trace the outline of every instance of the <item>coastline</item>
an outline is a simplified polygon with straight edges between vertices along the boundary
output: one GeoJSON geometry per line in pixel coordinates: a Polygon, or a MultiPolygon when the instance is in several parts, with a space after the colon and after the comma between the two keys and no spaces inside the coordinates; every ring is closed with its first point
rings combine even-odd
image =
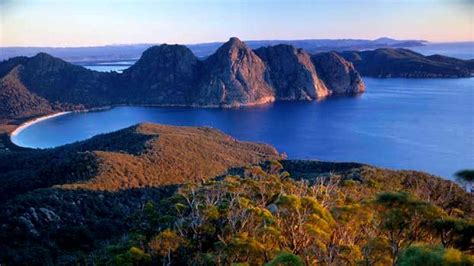
{"type": "Polygon", "coordinates": [[[32,125],[45,120],[56,117],[61,116],[72,112],[74,111],[65,111],[63,112],[59,112],[51,114],[38,117],[27,121],[21,124],[14,130],[9,134],[10,138],[17,135],[18,134],[23,130],[32,125]]]}
{"type": "Polygon", "coordinates": [[[17,135],[22,131],[28,127],[39,122],[52,118],[64,115],[75,112],[80,113],[95,112],[107,110],[112,109],[118,107],[130,106],[149,107],[180,107],[203,108],[213,108],[211,109],[220,108],[238,108],[247,107],[264,106],[272,103],[276,100],[274,98],[270,99],[265,98],[263,101],[237,105],[233,104],[223,105],[208,105],[186,104],[119,104],[109,105],[80,110],[58,112],[47,115],[37,117],[29,120],[21,124],[17,127],[11,132],[7,133],[11,143],[14,143],[11,138],[17,135]]]}

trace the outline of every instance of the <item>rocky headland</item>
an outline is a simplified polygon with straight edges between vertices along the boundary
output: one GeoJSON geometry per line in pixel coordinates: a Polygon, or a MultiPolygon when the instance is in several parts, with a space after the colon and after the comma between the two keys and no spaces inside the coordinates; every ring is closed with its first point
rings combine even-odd
{"type": "Polygon", "coordinates": [[[113,72],[106,73],[93,71],[64,61],[44,53],[31,57],[15,57],[0,63],[0,119],[21,119],[63,111],[77,110],[125,104],[134,105],[158,105],[220,107],[246,106],[269,103],[278,100],[310,100],[319,99],[336,94],[356,94],[364,91],[364,85],[359,75],[350,62],[334,54],[322,60],[290,45],[278,45],[252,50],[245,43],[234,37],[224,44],[213,54],[203,60],[198,59],[185,45],[166,45],[154,46],[146,50],[137,62],[121,74],[113,72]]]}

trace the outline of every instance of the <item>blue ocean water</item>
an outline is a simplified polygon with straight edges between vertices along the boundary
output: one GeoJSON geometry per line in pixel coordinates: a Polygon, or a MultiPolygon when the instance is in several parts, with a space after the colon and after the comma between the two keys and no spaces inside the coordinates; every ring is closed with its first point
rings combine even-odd
{"type": "Polygon", "coordinates": [[[427,45],[423,46],[408,48],[416,52],[420,53],[424,55],[432,55],[437,54],[462,59],[474,59],[474,42],[456,42],[454,43],[428,43],[427,45]]]}
{"type": "Polygon", "coordinates": [[[265,106],[230,109],[173,108],[135,107],[118,107],[104,111],[81,113],[73,113],[42,121],[29,127],[12,137],[13,142],[21,146],[41,148],[51,147],[86,139],[98,134],[114,131],[141,122],[151,122],[175,125],[198,126],[208,126],[217,128],[238,139],[272,144],[281,152],[286,152],[290,158],[361,162],[389,168],[419,170],[449,178],[459,169],[474,168],[474,78],[460,79],[382,79],[364,78],[368,92],[356,97],[338,97],[316,102],[279,102],[265,106]]]}

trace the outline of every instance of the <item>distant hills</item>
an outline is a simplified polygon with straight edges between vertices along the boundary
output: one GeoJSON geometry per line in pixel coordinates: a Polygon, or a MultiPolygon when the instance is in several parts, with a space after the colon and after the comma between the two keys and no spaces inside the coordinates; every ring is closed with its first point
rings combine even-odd
{"type": "Polygon", "coordinates": [[[16,57],[0,63],[0,118],[15,119],[47,114],[56,111],[77,110],[123,104],[222,107],[254,105],[281,100],[312,100],[338,94],[356,94],[364,91],[364,83],[352,64],[333,52],[324,60],[320,60],[320,55],[312,56],[303,50],[287,45],[280,45],[253,50],[237,38],[231,38],[213,54],[203,60],[198,59],[188,47],[181,45],[166,45],[154,46],[146,50],[137,62],[120,74],[113,72],[96,72],[67,62],[45,53],[40,53],[32,57],[16,57]]]}
{"type": "MultiPolygon", "coordinates": [[[[115,45],[84,47],[4,47],[0,48],[0,60],[4,60],[12,57],[21,56],[33,56],[40,52],[44,52],[67,61],[78,63],[82,62],[113,61],[134,60],[138,59],[143,51],[156,44],[133,44],[129,45],[115,45]]],[[[397,40],[385,37],[374,40],[356,39],[319,39],[297,40],[250,40],[245,42],[250,48],[255,49],[266,46],[271,46],[279,44],[286,44],[301,48],[310,53],[323,52],[334,50],[338,51],[351,50],[359,50],[372,49],[386,47],[409,47],[422,46],[427,41],[419,40],[397,40]]],[[[186,45],[197,57],[207,57],[216,51],[225,42],[213,42],[209,43],[192,44],[186,45]]]]}
{"type": "Polygon", "coordinates": [[[425,56],[407,49],[400,49],[383,48],[379,49],[366,51],[348,51],[338,53],[347,60],[353,63],[356,68],[363,76],[367,76],[385,78],[393,77],[412,78],[449,78],[470,77],[474,71],[474,60],[464,60],[438,55],[425,56]]]}

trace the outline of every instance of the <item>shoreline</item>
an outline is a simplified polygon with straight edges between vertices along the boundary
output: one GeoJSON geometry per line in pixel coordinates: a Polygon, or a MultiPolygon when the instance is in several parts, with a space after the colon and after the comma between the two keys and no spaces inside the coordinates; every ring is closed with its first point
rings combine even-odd
{"type": "Polygon", "coordinates": [[[18,135],[19,133],[28,127],[39,122],[52,118],[68,114],[74,112],[72,111],[66,111],[62,112],[59,112],[51,114],[38,117],[27,121],[21,124],[17,127],[10,133],[9,134],[10,140],[13,144],[13,142],[11,139],[11,137],[18,135]]]}
{"type": "Polygon", "coordinates": [[[206,108],[213,109],[220,108],[227,109],[247,107],[252,107],[265,106],[274,103],[274,99],[270,100],[266,99],[264,102],[259,102],[247,104],[233,105],[202,105],[174,104],[121,104],[109,105],[98,107],[93,107],[88,109],[67,111],[53,113],[48,115],[41,116],[34,118],[22,123],[11,132],[7,133],[9,139],[12,144],[17,145],[13,142],[12,137],[16,136],[22,131],[30,126],[42,121],[52,118],[64,115],[71,113],[79,113],[98,112],[107,110],[119,107],[135,106],[140,107],[180,107],[187,108],[185,107],[196,108],[206,108]]]}

